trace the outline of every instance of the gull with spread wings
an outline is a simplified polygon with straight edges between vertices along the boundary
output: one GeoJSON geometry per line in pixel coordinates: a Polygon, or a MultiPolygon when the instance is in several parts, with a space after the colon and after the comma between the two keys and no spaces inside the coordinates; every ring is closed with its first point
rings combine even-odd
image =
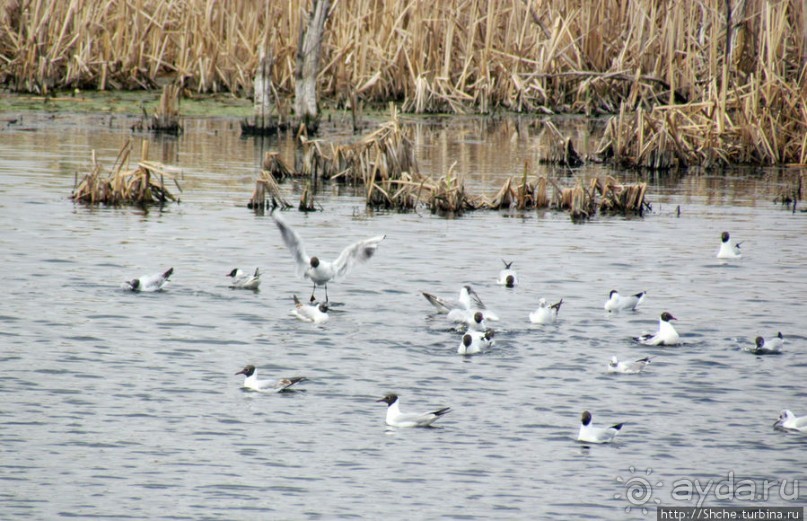
{"type": "Polygon", "coordinates": [[[274,220],[279,229],[284,242],[288,248],[297,264],[297,275],[310,279],[314,284],[310,301],[316,301],[315,292],[317,286],[324,286],[327,300],[327,283],[332,280],[339,280],[345,277],[356,264],[365,262],[373,256],[379,244],[387,235],[381,235],[359,241],[347,246],[333,262],[326,261],[314,256],[309,257],[306,252],[302,241],[298,234],[278,215],[272,214],[274,220]]]}

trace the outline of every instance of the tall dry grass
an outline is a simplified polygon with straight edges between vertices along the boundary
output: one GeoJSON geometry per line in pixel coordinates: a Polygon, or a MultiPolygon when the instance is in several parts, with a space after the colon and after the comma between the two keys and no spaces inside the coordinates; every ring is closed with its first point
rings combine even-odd
{"type": "MultiPolygon", "coordinates": [[[[731,104],[744,94],[760,113],[759,123],[774,118],[804,135],[807,50],[807,14],[804,0],[732,0],[729,14],[724,0],[688,0],[661,2],[654,0],[346,0],[334,2],[325,29],[319,85],[321,95],[346,105],[354,97],[368,102],[399,101],[406,112],[488,112],[497,110],[599,113],[686,102],[717,104],[724,119],[733,116],[731,104]],[[796,102],[781,104],[775,91],[798,98],[796,102]]],[[[273,83],[280,93],[292,94],[296,47],[306,2],[294,0],[266,2],[189,0],[0,0],[0,82],[15,90],[41,93],[57,88],[151,88],[171,81],[198,92],[250,93],[260,49],[266,44],[274,58],[273,83]]],[[[774,144],[779,161],[804,161],[804,143],[774,144]]],[[[725,120],[713,118],[715,131],[723,132],[725,120]]],[[[770,142],[779,136],[765,135],[770,142]]]]}

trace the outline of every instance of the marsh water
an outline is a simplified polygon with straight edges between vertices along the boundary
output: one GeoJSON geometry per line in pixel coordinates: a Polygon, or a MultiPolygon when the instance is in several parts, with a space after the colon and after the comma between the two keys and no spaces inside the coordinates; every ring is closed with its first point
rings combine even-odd
{"type": "MultiPolygon", "coordinates": [[[[189,119],[180,138],[149,138],[149,158],[180,168],[181,202],[158,209],[83,207],[68,200],[76,178],[90,170],[92,151],[109,168],[126,138],[135,140],[133,159],[138,159],[141,139],[127,117],[29,114],[0,130],[0,254],[4,295],[0,310],[0,519],[653,519],[657,505],[802,506],[805,502],[807,436],[773,430],[781,408],[807,415],[805,304],[807,215],[772,202],[789,183],[789,172],[767,170],[649,175],[651,210],[642,217],[600,216],[582,224],[557,211],[478,211],[452,219],[428,213],[368,212],[360,192],[325,184],[317,195],[319,212],[283,214],[313,252],[330,259],[352,241],[386,233],[376,257],[328,288],[332,309],[328,323],[317,326],[290,317],[293,295],[309,296],[309,283],[295,277],[293,262],[271,218],[246,209],[265,150],[278,150],[292,162],[292,138],[259,141],[241,138],[238,120],[189,119]],[[494,348],[473,358],[456,355],[460,335],[422,298],[421,290],[454,298],[462,284],[471,284],[498,317],[494,348]],[[390,429],[384,425],[385,405],[374,400],[397,391],[404,412],[453,408],[430,429],[390,429]],[[243,391],[239,369],[254,363],[263,378],[306,375],[296,392],[266,394],[243,391]],[[592,411],[596,425],[626,422],[615,444],[589,447],[575,441],[582,410],[592,411]],[[661,311],[674,313],[684,345],[663,348],[638,345],[631,337],[656,328],[661,311]],[[118,288],[122,281],[174,267],[167,290],[138,295],[118,288]],[[608,315],[602,307],[610,290],[649,293],[637,312],[608,315]],[[607,375],[606,363],[613,354],[621,358],[653,356],[651,365],[640,375],[607,375]],[[234,267],[265,273],[260,292],[230,290],[225,275],[234,267]],[[781,330],[786,342],[782,355],[759,357],[743,351],[757,335],[773,336],[781,330]],[[556,324],[532,326],[527,317],[541,298],[564,301],[556,324]],[[723,229],[743,243],[743,259],[724,265],[715,258],[723,229]],[[513,290],[494,284],[503,259],[513,262],[521,283],[513,290]]],[[[442,176],[455,161],[471,192],[493,194],[508,176],[545,172],[567,186],[578,176],[604,172],[631,183],[640,175],[589,167],[573,172],[541,166],[542,126],[532,121],[453,119],[411,122],[421,171],[442,176]]],[[[585,123],[570,130],[583,152],[597,147],[585,123]]],[[[298,201],[300,182],[281,184],[290,201],[298,201]]],[[[336,139],[350,139],[337,122],[325,130],[336,139]]]]}

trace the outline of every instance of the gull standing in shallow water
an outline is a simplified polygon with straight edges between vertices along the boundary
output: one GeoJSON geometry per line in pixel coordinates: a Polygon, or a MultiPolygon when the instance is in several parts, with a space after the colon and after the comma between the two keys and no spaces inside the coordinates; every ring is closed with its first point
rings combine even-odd
{"type": "Polygon", "coordinates": [[[247,365],[235,375],[245,375],[243,386],[245,388],[261,392],[282,392],[298,382],[305,380],[305,377],[282,378],[278,380],[258,380],[256,367],[252,365],[247,365]]]}
{"type": "Polygon", "coordinates": [[[309,322],[317,324],[324,323],[329,319],[329,315],[327,313],[329,309],[327,301],[323,303],[319,303],[303,304],[295,294],[294,297],[295,308],[289,313],[304,322],[309,322]]]}
{"type": "Polygon", "coordinates": [[[600,444],[612,442],[623,426],[623,423],[616,424],[609,427],[596,427],[591,424],[592,416],[589,411],[584,411],[581,416],[581,424],[578,436],[578,441],[590,443],[600,444]]]}
{"type": "Polygon", "coordinates": [[[613,355],[608,364],[608,372],[611,373],[636,374],[642,372],[651,361],[651,357],[646,357],[632,361],[619,361],[617,357],[613,355]]]}
{"type": "Polygon", "coordinates": [[[717,258],[722,259],[738,259],[742,257],[740,249],[740,243],[732,245],[730,241],[730,236],[729,232],[725,231],[721,233],[721,243],[720,248],[717,254],[717,258]]]}
{"type": "Polygon", "coordinates": [[[261,282],[259,269],[257,267],[253,275],[242,272],[240,269],[236,268],[231,271],[227,276],[233,278],[229,287],[235,289],[240,289],[257,290],[259,287],[261,282]]]}
{"type": "Polygon", "coordinates": [[[670,322],[678,319],[666,311],[661,314],[659,322],[659,330],[654,334],[644,334],[633,339],[643,344],[654,346],[663,345],[668,346],[678,344],[680,339],[679,335],[670,322]]]}
{"type": "Polygon", "coordinates": [[[777,336],[767,340],[760,336],[756,337],[754,346],[743,348],[747,351],[753,354],[761,355],[768,354],[781,354],[781,349],[783,345],[784,341],[782,333],[778,332],[777,336]]]}
{"type": "Polygon", "coordinates": [[[509,288],[513,288],[518,285],[518,278],[515,270],[511,269],[513,262],[507,262],[502,259],[503,264],[504,263],[505,268],[501,270],[498,276],[497,283],[499,285],[503,285],[509,288]]]}
{"type": "Polygon", "coordinates": [[[344,248],[335,261],[331,262],[323,260],[315,256],[309,257],[306,253],[304,246],[300,237],[280,216],[273,213],[272,217],[281,233],[282,239],[296,261],[298,275],[311,280],[314,284],[310,301],[316,301],[314,294],[317,286],[325,286],[326,300],[328,300],[327,283],[332,280],[341,280],[349,273],[356,264],[365,262],[371,258],[386,235],[381,235],[356,242],[344,248]]]}
{"type": "Polygon", "coordinates": [[[774,428],[790,431],[797,432],[807,433],[807,416],[797,417],[789,410],[786,409],[781,411],[778,419],[774,424],[774,428]]]}
{"type": "Polygon", "coordinates": [[[428,427],[440,417],[450,411],[450,406],[433,411],[424,413],[404,413],[399,410],[399,398],[395,393],[391,393],[376,401],[387,403],[388,407],[386,415],[386,424],[393,427],[428,427]]]}
{"type": "Polygon", "coordinates": [[[646,294],[646,291],[645,291],[624,297],[619,294],[617,290],[612,290],[610,293],[609,298],[604,305],[604,309],[609,312],[625,310],[635,310],[638,305],[643,301],[646,294]]]}
{"type": "Polygon", "coordinates": [[[150,275],[145,275],[122,284],[122,288],[135,292],[155,292],[161,290],[169,283],[169,278],[173,272],[173,268],[169,268],[166,272],[150,275]]]}
{"type": "Polygon", "coordinates": [[[555,322],[560,308],[563,302],[563,299],[556,303],[550,306],[547,302],[545,298],[541,298],[538,304],[538,308],[534,311],[530,313],[529,318],[531,323],[543,324],[555,322]]]}

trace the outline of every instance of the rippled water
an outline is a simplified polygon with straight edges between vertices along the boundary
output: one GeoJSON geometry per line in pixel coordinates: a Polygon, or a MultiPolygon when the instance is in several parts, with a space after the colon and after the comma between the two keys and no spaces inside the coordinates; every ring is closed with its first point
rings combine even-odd
{"type": "MultiPolygon", "coordinates": [[[[239,139],[237,121],[190,121],[182,138],[152,141],[149,157],[183,168],[183,203],[159,210],[84,208],[67,201],[76,172],[87,172],[92,148],[109,165],[129,133],[130,120],[59,116],[51,121],[34,115],[0,133],[0,249],[5,297],[0,303],[0,510],[3,518],[282,519],[617,519],[655,517],[656,500],[666,505],[696,505],[671,494],[679,482],[784,481],[802,480],[807,437],[773,431],[772,424],[783,407],[807,415],[804,303],[807,248],[805,215],[771,203],[785,181],[781,172],[651,178],[652,213],[643,218],[604,217],[574,225],[566,214],[551,212],[477,212],[452,220],[421,213],[368,213],[362,200],[330,187],[319,198],[323,213],[287,212],[286,219],[322,257],[335,256],[349,241],[387,233],[376,258],[330,289],[331,321],[319,327],[289,317],[293,294],[308,296],[311,287],[293,276],[293,264],[271,219],[245,209],[264,150],[252,141],[239,139]],[[450,298],[469,282],[500,317],[494,350],[468,359],[455,354],[460,338],[418,293],[425,289],[450,298]],[[404,411],[450,406],[454,409],[431,429],[389,430],[384,425],[384,405],[374,401],[390,390],[400,393],[404,411]],[[254,363],[263,377],[307,375],[297,392],[269,395],[243,392],[237,370],[254,363]],[[615,445],[587,447],[575,442],[580,411],[593,411],[595,424],[626,422],[615,445]],[[684,346],[646,349],[630,337],[654,328],[663,309],[676,315],[684,346]],[[173,284],[160,294],[130,294],[117,288],[123,280],[174,266],[173,284]],[[639,311],[609,317],[601,307],[614,287],[624,292],[649,291],[639,311]],[[757,357],[740,351],[756,337],[782,330],[787,342],[782,356],[757,357]],[[557,325],[532,327],[526,318],[541,297],[565,300],[557,325]],[[236,266],[266,273],[259,293],[230,291],[225,274],[236,266]],[[645,374],[612,376],[604,371],[609,357],[655,356],[645,374]],[[722,266],[714,257],[724,228],[745,245],[742,261],[722,266]],[[654,487],[641,500],[650,512],[628,502],[624,482],[639,475],[654,487]],[[522,284],[512,291],[494,284],[502,259],[513,260],[522,284]]],[[[491,189],[535,159],[538,131],[506,122],[492,129],[474,120],[417,128],[418,158],[425,171],[443,172],[453,160],[475,186],[491,189]]],[[[709,494],[704,504],[801,505],[807,493],[807,482],[790,497],[780,499],[777,488],[753,503],[709,494]]],[[[263,144],[291,155],[289,142],[263,144]]],[[[298,186],[286,183],[291,199],[298,186]]]]}

